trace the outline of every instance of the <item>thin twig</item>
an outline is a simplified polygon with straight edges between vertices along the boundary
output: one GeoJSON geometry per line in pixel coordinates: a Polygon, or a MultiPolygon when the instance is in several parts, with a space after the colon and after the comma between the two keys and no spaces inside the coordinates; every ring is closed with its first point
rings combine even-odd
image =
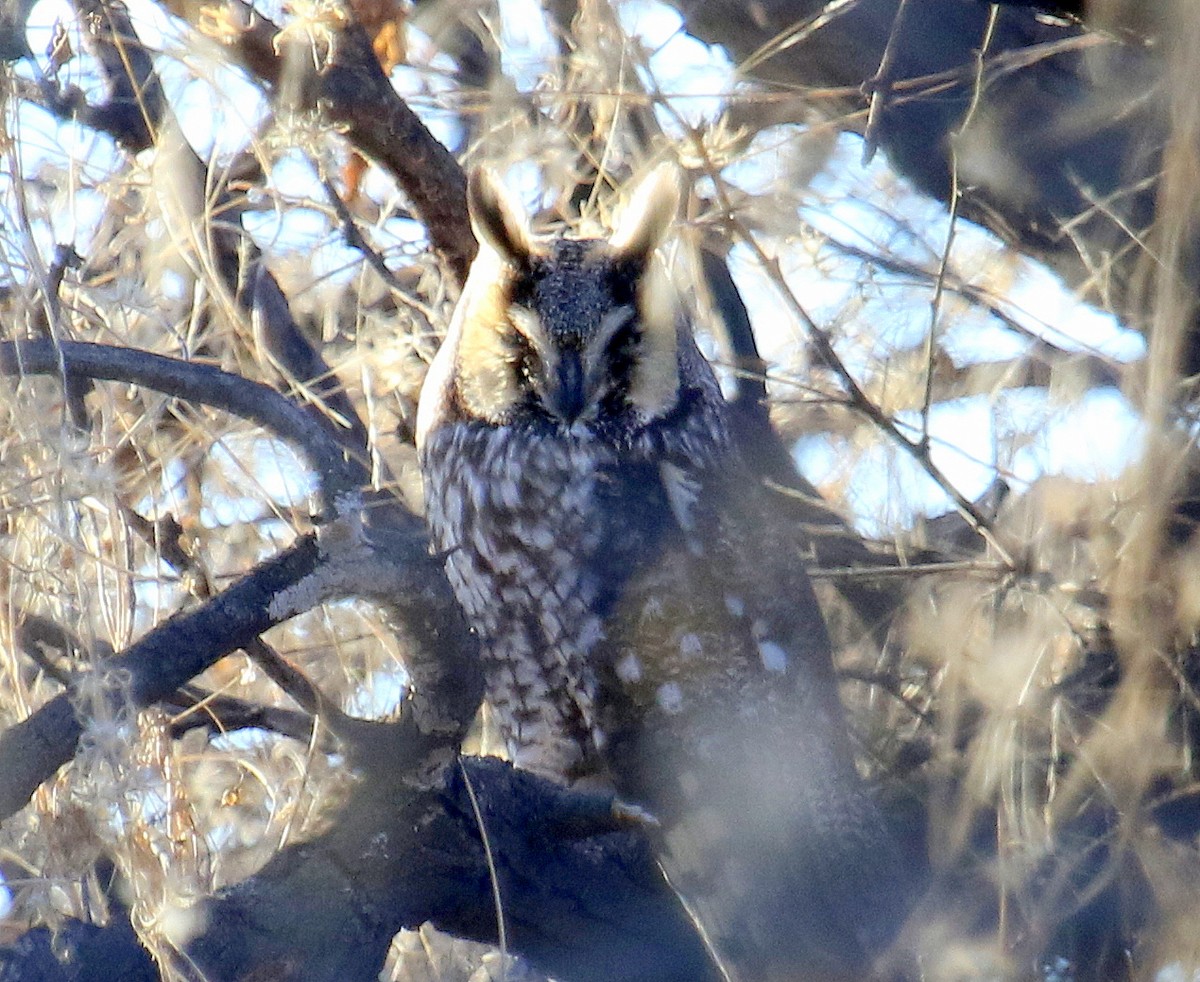
{"type": "Polygon", "coordinates": [[[407,295],[404,288],[384,262],[378,251],[372,248],[360,231],[353,216],[330,179],[322,175],[321,182],[327,193],[329,202],[341,224],[343,235],[348,245],[360,252],[383,281],[394,293],[407,295]]]}
{"type": "Polygon", "coordinates": [[[508,959],[507,934],[496,864],[491,847],[490,839],[471,777],[460,757],[458,764],[484,849],[493,901],[496,913],[498,946],[501,954],[501,979],[507,979],[508,959]]]}
{"type": "Polygon", "coordinates": [[[835,581],[862,580],[867,581],[955,573],[972,573],[1000,579],[1011,574],[1011,570],[1006,564],[981,560],[946,560],[926,563],[894,564],[867,567],[805,567],[811,578],[835,581]]]}
{"type": "MultiPolygon", "coordinates": [[[[231,696],[208,692],[195,686],[184,686],[173,697],[163,701],[164,708],[173,714],[169,721],[172,736],[177,737],[188,731],[202,728],[216,734],[245,729],[261,729],[302,742],[311,741],[315,721],[308,713],[278,706],[268,706],[231,696]]],[[[326,743],[331,751],[336,745],[331,734],[326,743]]]]}
{"type": "MultiPolygon", "coordinates": [[[[869,399],[842,362],[825,332],[817,326],[786,282],[777,259],[768,255],[745,225],[729,213],[731,223],[741,239],[754,253],[759,263],[770,275],[786,304],[803,327],[822,361],[839,379],[846,390],[852,407],[867,418],[906,453],[913,457],[948,496],[974,531],[979,534],[1010,568],[1015,565],[1011,556],[992,531],[989,520],[954,485],[932,460],[928,445],[913,442],[903,435],[894,421],[869,399]]],[[[724,193],[718,183],[718,194],[724,193]]]]}
{"type": "Polygon", "coordinates": [[[950,178],[951,183],[948,205],[949,210],[947,231],[935,280],[934,291],[930,303],[930,325],[926,340],[926,362],[921,417],[922,422],[920,444],[924,451],[928,451],[929,437],[929,419],[933,393],[934,363],[937,333],[951,251],[956,232],[962,195],[959,178],[957,143],[974,118],[982,97],[986,54],[991,43],[998,14],[998,5],[993,3],[990,8],[981,46],[976,53],[976,69],[970,102],[959,126],[949,137],[950,178]]]}
{"type": "Polygon", "coordinates": [[[857,5],[858,0],[831,0],[820,8],[818,13],[778,33],[741,61],[738,67],[740,73],[747,76],[760,64],[801,43],[841,15],[848,13],[857,5]]]}
{"type": "Polygon", "coordinates": [[[268,676],[275,683],[305,711],[322,722],[335,736],[342,737],[352,736],[356,723],[362,722],[346,714],[305,675],[259,637],[246,644],[243,650],[268,676]]]}
{"type": "MultiPolygon", "coordinates": [[[[306,536],[199,608],[178,613],[150,631],[124,651],[105,660],[105,669],[129,675],[129,693],[136,706],[146,706],[169,697],[180,687],[227,654],[239,648],[289,615],[284,611],[272,614],[270,601],[314,572],[320,559],[315,537],[306,536]]],[[[70,690],[54,697],[24,720],[0,732],[0,821],[24,806],[35,789],[73,756],[84,727],[75,705],[76,694],[70,690]]]]}
{"type": "MultiPolygon", "coordinates": [[[[980,307],[1003,324],[1005,328],[1029,342],[1035,347],[1028,355],[1050,366],[1061,360],[1085,360],[1092,372],[1092,377],[1098,385],[1116,387],[1122,383],[1122,364],[1116,359],[1105,356],[1094,349],[1084,348],[1086,355],[1060,347],[1032,330],[1005,309],[986,288],[966,281],[947,269],[943,279],[944,290],[980,307]]],[[[916,282],[931,283],[939,273],[903,258],[875,253],[839,239],[816,227],[807,224],[806,232],[821,238],[824,242],[841,254],[898,275],[912,277],[916,282]]],[[[1023,314],[1031,317],[1053,332],[1053,326],[1014,305],[1023,314]]]]}
{"type": "Polygon", "coordinates": [[[870,95],[866,126],[863,135],[864,144],[861,159],[862,167],[868,165],[874,157],[878,144],[878,136],[883,114],[891,95],[893,82],[892,73],[902,26],[909,8],[909,0],[901,0],[893,17],[890,32],[875,75],[863,83],[863,90],[870,95]]]}
{"type": "Polygon", "coordinates": [[[350,453],[365,456],[369,453],[367,429],[331,367],[300,329],[291,313],[289,301],[259,256],[252,277],[250,310],[255,341],[263,356],[282,377],[319,411],[318,424],[331,430],[332,434],[350,453]]]}
{"type": "Polygon", "coordinates": [[[191,593],[201,599],[207,599],[213,595],[213,585],[209,571],[183,548],[184,529],[172,515],[166,514],[152,522],[122,500],[118,500],[118,506],[125,521],[155,552],[156,556],[169,564],[180,576],[190,578],[193,582],[191,593]]]}
{"type": "Polygon", "coordinates": [[[1010,568],[1015,568],[1015,561],[992,530],[989,521],[958,489],[933,462],[928,446],[914,443],[904,436],[894,421],[870,400],[840,359],[827,335],[818,327],[787,283],[777,258],[769,256],[753,234],[737,215],[718,167],[711,160],[702,136],[666,102],[663,109],[672,114],[677,125],[688,135],[692,148],[714,186],[717,199],[729,225],[752,251],[761,267],[770,275],[785,303],[802,326],[822,361],[842,382],[853,408],[865,416],[903,450],[915,459],[931,478],[948,496],[970,526],[1010,568]]]}
{"type": "Polygon", "coordinates": [[[875,687],[889,694],[909,712],[924,724],[931,725],[935,722],[936,716],[932,711],[919,706],[915,700],[904,692],[905,680],[890,672],[868,670],[851,667],[843,667],[838,670],[838,677],[844,681],[854,681],[875,687]]]}

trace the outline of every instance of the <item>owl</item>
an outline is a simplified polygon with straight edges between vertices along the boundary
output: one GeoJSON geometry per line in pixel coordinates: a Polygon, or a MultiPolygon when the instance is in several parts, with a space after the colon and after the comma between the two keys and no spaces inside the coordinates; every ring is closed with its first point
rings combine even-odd
{"type": "Polygon", "coordinates": [[[599,779],[655,816],[654,844],[664,873],[683,899],[729,979],[797,979],[797,964],[823,978],[857,974],[889,934],[903,906],[902,865],[877,808],[855,769],[823,621],[803,564],[802,545],[738,457],[720,385],[693,338],[691,321],[656,253],[673,226],[681,195],[675,171],[660,166],[634,187],[608,238],[535,237],[521,208],[487,170],[472,175],[467,198],[480,250],[421,396],[416,427],[429,533],[459,602],[480,641],[489,702],[514,764],[564,783],[599,779]]]}

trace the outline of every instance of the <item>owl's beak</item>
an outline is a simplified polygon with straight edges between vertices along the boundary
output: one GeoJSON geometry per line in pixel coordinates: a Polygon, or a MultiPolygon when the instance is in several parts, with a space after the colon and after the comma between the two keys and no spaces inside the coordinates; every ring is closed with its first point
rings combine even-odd
{"type": "Polygon", "coordinates": [[[559,357],[551,378],[547,379],[546,401],[553,414],[564,421],[571,423],[575,422],[584,410],[586,403],[586,396],[583,366],[580,352],[565,348],[559,353],[559,357]]]}

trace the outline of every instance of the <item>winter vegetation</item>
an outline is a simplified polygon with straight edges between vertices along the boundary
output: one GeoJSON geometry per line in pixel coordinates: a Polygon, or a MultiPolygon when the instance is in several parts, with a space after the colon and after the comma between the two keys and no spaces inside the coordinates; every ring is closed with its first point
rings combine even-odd
{"type": "Polygon", "coordinates": [[[1200,973],[1200,796],[1195,774],[1200,728],[1200,474],[1194,382],[1200,373],[1200,104],[1193,93],[1200,10],[1185,0],[985,3],[978,0],[482,1],[0,0],[0,980],[716,979],[702,940],[605,792],[562,788],[496,759],[471,637],[425,535],[413,438],[417,398],[476,247],[466,211],[466,172],[489,164],[545,228],[603,229],[631,178],[665,159],[679,167],[687,200],[666,258],[731,402],[742,452],[794,521],[825,611],[858,762],[892,821],[919,888],[877,972],[892,979],[1193,979],[1200,973]]]}

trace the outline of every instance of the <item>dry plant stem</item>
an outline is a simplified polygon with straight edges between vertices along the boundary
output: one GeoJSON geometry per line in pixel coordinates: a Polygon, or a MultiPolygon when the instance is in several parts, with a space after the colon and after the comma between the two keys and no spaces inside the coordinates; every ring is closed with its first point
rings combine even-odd
{"type": "Polygon", "coordinates": [[[836,581],[859,580],[905,579],[948,573],[965,573],[976,574],[984,579],[999,580],[1011,574],[1011,570],[1006,564],[981,560],[948,560],[933,562],[909,563],[900,566],[894,557],[888,556],[886,565],[859,566],[838,568],[830,567],[810,567],[806,569],[812,578],[836,581]]]}
{"type": "Polygon", "coordinates": [[[701,161],[716,190],[718,201],[731,227],[754,254],[760,265],[770,276],[786,304],[802,326],[824,364],[841,380],[853,407],[863,414],[908,454],[913,457],[948,496],[970,526],[1011,570],[1017,568],[1013,558],[992,531],[989,520],[950,482],[932,460],[927,443],[915,443],[904,436],[891,418],[870,400],[841,361],[825,333],[816,325],[788,285],[776,258],[767,255],[755,236],[736,215],[718,168],[709,157],[703,140],[669,103],[663,107],[673,115],[677,124],[689,134],[692,149],[701,161]]]}
{"type": "Polygon", "coordinates": [[[911,441],[902,434],[892,419],[869,399],[842,363],[827,336],[812,320],[786,282],[777,259],[768,256],[752,233],[739,221],[735,220],[733,224],[743,242],[751,248],[763,269],[767,271],[788,306],[804,328],[824,364],[836,374],[846,390],[851,405],[866,417],[905,452],[912,456],[947,495],[974,531],[981,536],[1010,569],[1016,568],[1014,560],[992,531],[989,520],[950,482],[932,460],[928,447],[911,441]]]}
{"type": "Polygon", "coordinates": [[[851,11],[858,0],[831,0],[814,16],[781,32],[762,45],[739,64],[739,70],[746,75],[752,73],[755,67],[777,56],[790,48],[800,44],[838,17],[851,11]]]}
{"type": "MultiPolygon", "coordinates": [[[[1112,47],[1113,40],[1105,35],[1080,33],[1057,40],[1039,42],[995,54],[985,61],[985,84],[1020,72],[1064,54],[1081,53],[1094,48],[1112,47]]],[[[897,106],[942,95],[962,85],[977,74],[976,64],[973,58],[970,64],[895,80],[891,87],[890,105],[897,106]]],[[[863,87],[859,85],[850,87],[819,87],[806,92],[809,101],[816,97],[834,99],[861,96],[863,87]]],[[[866,112],[850,113],[852,119],[865,118],[866,112]]],[[[827,16],[819,26],[825,27],[833,18],[827,16]]],[[[795,97],[790,91],[780,99],[789,100],[795,97]]],[[[744,73],[748,65],[744,60],[739,67],[744,73]]],[[[843,2],[841,13],[849,12],[843,2]]],[[[810,30],[805,33],[806,38],[815,32],[810,30]]],[[[858,0],[848,0],[851,6],[858,0]]]]}
{"type": "MultiPolygon", "coordinates": [[[[315,536],[306,536],[275,558],[256,569],[202,607],[173,616],[118,655],[104,661],[105,670],[129,672],[130,692],[137,706],[145,706],[170,697],[175,690],[227,654],[247,644],[279,620],[267,611],[274,596],[314,572],[319,559],[315,536]]],[[[35,789],[73,756],[83,729],[68,691],[55,697],[25,720],[0,733],[0,821],[22,808],[35,789]]]]}
{"type": "Polygon", "coordinates": [[[506,982],[509,954],[503,901],[497,869],[486,822],[484,821],[477,794],[469,773],[460,760],[459,767],[475,821],[478,828],[485,856],[496,919],[497,939],[501,960],[501,982],[506,982]]]}
{"type": "Polygon", "coordinates": [[[262,639],[257,637],[245,647],[246,654],[285,692],[304,710],[312,717],[318,718],[334,735],[342,736],[352,735],[356,721],[343,712],[317,686],[262,639]]]}
{"type": "MultiPolygon", "coordinates": [[[[1116,360],[1098,353],[1084,353],[1066,350],[1053,344],[1029,329],[1003,308],[987,290],[961,279],[950,270],[930,272],[919,264],[893,256],[885,256],[842,241],[821,230],[806,225],[806,233],[817,236],[839,253],[895,274],[911,277],[921,283],[933,283],[941,275],[942,289],[978,306],[1032,345],[1032,350],[1021,357],[1020,361],[1035,361],[1044,371],[1020,370],[1015,362],[992,363],[1004,368],[1006,376],[1014,379],[1006,384],[1012,387],[1048,387],[1055,369],[1068,366],[1074,370],[1086,369],[1089,383],[1099,387],[1120,387],[1126,375],[1124,367],[1116,360]]],[[[943,396],[935,391],[932,400],[936,401],[943,396]]],[[[963,374],[968,374],[978,366],[973,365],[963,374]]],[[[964,393],[947,393],[946,398],[964,393]]]]}
{"type": "Polygon", "coordinates": [[[929,415],[933,397],[934,371],[934,356],[937,349],[937,337],[947,272],[958,221],[962,194],[957,146],[976,114],[983,91],[985,59],[994,30],[999,7],[992,3],[981,45],[976,55],[976,67],[970,102],[959,126],[950,138],[950,181],[948,226],[930,303],[930,323],[926,341],[926,361],[923,403],[921,412],[922,428],[920,442],[922,450],[927,453],[929,446],[929,415]]]}
{"type": "Polygon", "coordinates": [[[341,223],[344,237],[348,245],[359,251],[384,283],[395,293],[404,295],[405,291],[392,272],[385,264],[381,255],[373,249],[359,230],[357,223],[333,184],[327,177],[322,177],[322,183],[330,203],[341,223]]]}
{"type": "Polygon", "coordinates": [[[882,116],[886,109],[894,81],[893,74],[898,40],[901,36],[906,13],[909,7],[909,0],[901,0],[893,19],[888,39],[875,74],[864,83],[863,89],[869,96],[869,108],[863,136],[864,145],[861,160],[863,167],[867,166],[875,156],[882,116]]]}
{"type": "MultiPolygon", "coordinates": [[[[755,115],[739,112],[739,107],[747,103],[774,106],[774,111],[761,128],[771,125],[802,122],[813,106],[825,103],[840,107],[860,99],[863,93],[863,82],[850,85],[814,85],[791,81],[783,92],[762,91],[735,94],[731,99],[734,106],[721,117],[732,129],[743,123],[753,123],[755,115]]],[[[1112,46],[1112,39],[1102,34],[1082,33],[1059,40],[1041,42],[995,54],[986,61],[987,81],[997,80],[1061,56],[1112,46]]],[[[952,92],[976,74],[974,61],[969,65],[892,80],[889,89],[888,107],[898,107],[929,100],[952,92]]],[[[843,129],[858,131],[865,127],[870,111],[848,108],[838,114],[837,125],[843,129]]],[[[739,64],[742,75],[749,75],[749,57],[739,64]]],[[[811,37],[816,31],[807,28],[799,40],[811,37]]],[[[826,17],[818,26],[824,27],[834,19],[826,17]]],[[[849,13],[844,4],[839,13],[849,13]]]]}
{"type": "Polygon", "coordinates": [[[1182,0],[1173,6],[1178,32],[1170,41],[1171,134],[1165,149],[1155,223],[1150,236],[1153,252],[1143,257],[1146,295],[1152,306],[1143,415],[1147,438],[1134,478],[1131,499],[1138,506],[1124,534],[1112,597],[1111,625],[1123,674],[1116,696],[1094,732],[1087,748],[1091,772],[1072,774],[1071,797],[1086,790],[1098,778],[1121,812],[1134,814],[1148,785],[1171,752],[1167,726],[1178,691],[1176,681],[1164,667],[1178,654],[1181,628],[1172,562],[1163,562],[1172,552],[1167,529],[1194,444],[1177,436],[1180,371],[1190,332],[1195,330],[1198,307],[1195,289],[1196,230],[1200,222],[1200,106],[1193,94],[1194,51],[1200,43],[1200,9],[1182,0]],[[1123,747],[1113,745],[1136,732],[1148,752],[1137,757],[1138,767],[1123,747]]]}
{"type": "Polygon", "coordinates": [[[326,429],[315,424],[311,415],[268,386],[226,372],[211,365],[185,361],[133,349],[79,342],[62,342],[57,345],[41,340],[0,342],[0,374],[15,376],[26,374],[60,374],[65,367],[67,374],[146,386],[173,397],[218,408],[258,424],[299,447],[318,476],[323,508],[331,514],[337,514],[339,497],[355,492],[370,479],[363,464],[347,456],[342,445],[330,437],[326,429]]]}
{"type": "MultiPolygon", "coordinates": [[[[1111,286],[1118,281],[1124,267],[1135,267],[1137,257],[1153,255],[1153,247],[1146,239],[1146,231],[1132,227],[1128,219],[1118,211],[1121,201],[1136,194],[1149,193],[1157,187],[1159,174],[1134,182],[1109,195],[1100,196],[1072,174],[1071,184],[1087,206],[1071,219],[1062,224],[1061,231],[1072,244],[1085,273],[1078,291],[1083,296],[1095,293],[1098,298],[1097,307],[1120,313],[1122,301],[1111,286]],[[1117,247],[1106,250],[1099,256],[1091,255],[1088,246],[1087,224],[1101,216],[1122,232],[1123,240],[1117,247]]],[[[1139,319],[1143,312],[1138,310],[1135,315],[1139,319]]]]}
{"type": "MultiPolygon", "coordinates": [[[[164,701],[164,709],[171,713],[170,726],[172,736],[176,738],[191,730],[203,729],[215,735],[243,729],[261,729],[294,739],[305,745],[312,740],[314,721],[309,713],[281,707],[264,705],[237,698],[204,691],[194,686],[181,687],[174,698],[164,701]]],[[[333,741],[327,740],[323,749],[334,750],[333,741]]]]}

